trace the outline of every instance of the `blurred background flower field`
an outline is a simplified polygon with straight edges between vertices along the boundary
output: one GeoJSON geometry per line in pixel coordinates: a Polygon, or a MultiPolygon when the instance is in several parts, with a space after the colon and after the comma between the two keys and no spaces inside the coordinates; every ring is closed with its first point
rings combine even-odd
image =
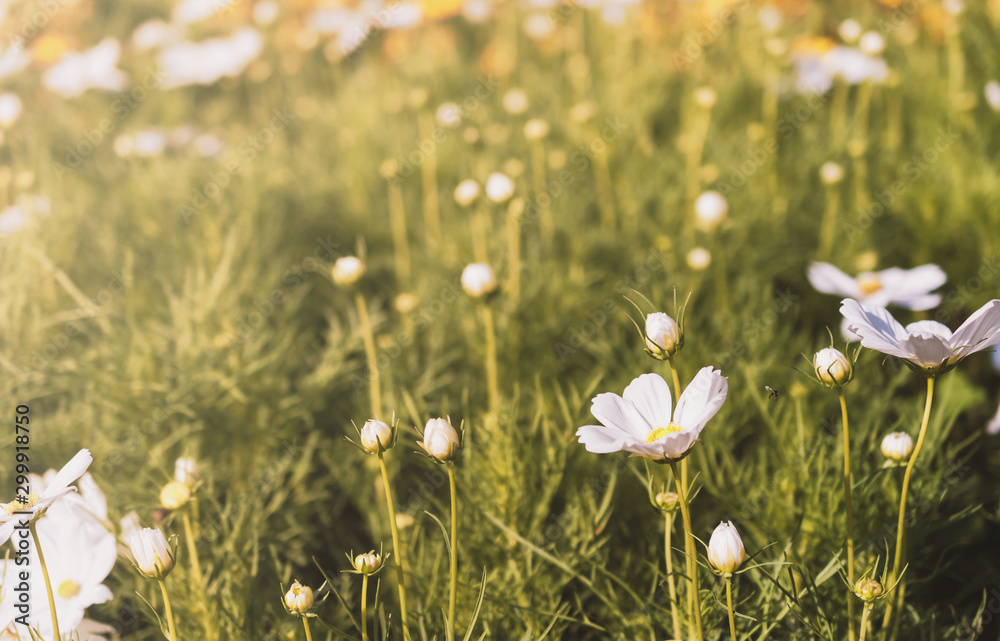
{"type": "MultiPolygon", "coordinates": [[[[448,470],[413,453],[429,418],[447,417],[466,434],[455,468],[459,506],[457,631],[474,639],[665,639],[674,637],[664,558],[665,517],[651,499],[670,479],[668,467],[588,453],[576,438],[596,393],[621,390],[643,372],[670,377],[670,365],[650,358],[632,320],[689,300],[676,367],[684,383],[709,364],[728,376],[728,398],[691,453],[693,533],[706,544],[719,521],[733,521],[757,567],[734,578],[740,639],[847,639],[841,422],[837,396],[797,372],[833,339],[843,348],[839,299],[815,290],[807,275],[814,260],[829,262],[848,274],[935,264],[948,276],[929,310],[894,309],[902,323],[926,319],[955,328],[1000,291],[1000,3],[993,0],[763,1],[520,0],[332,1],[312,0],[0,0],[0,364],[5,416],[31,405],[31,472],[58,469],[83,447],[93,452],[87,489],[107,498],[104,519],[121,543],[125,515],[177,537],[178,561],[168,581],[179,639],[208,641],[302,639],[303,625],[281,605],[294,579],[317,590],[327,575],[339,595],[314,606],[316,639],[356,638],[363,584],[344,554],[382,550],[395,563],[383,479],[390,479],[405,556],[410,631],[414,639],[445,639],[449,595],[448,470]],[[374,413],[398,421],[396,446],[380,462],[346,442],[374,413]],[[199,478],[190,502],[173,511],[161,494],[181,457],[195,459],[199,478]],[[499,287],[487,301],[459,279],[469,263],[489,263],[499,287]],[[365,272],[352,289],[334,283],[333,265],[344,256],[358,256],[365,272]]],[[[910,489],[905,607],[892,638],[972,640],[1000,637],[1000,425],[989,425],[1000,400],[1000,374],[987,354],[976,354],[940,380],[923,452],[910,489]]],[[[924,382],[895,359],[864,349],[846,393],[851,419],[856,564],[865,569],[892,556],[899,492],[898,470],[885,467],[880,442],[891,431],[916,432],[923,412],[924,382]]],[[[85,605],[106,638],[161,639],[162,595],[121,556],[103,582],[114,596],[85,605]]],[[[378,638],[403,639],[395,573],[373,576],[366,596],[378,638]]],[[[699,577],[705,639],[730,638],[723,584],[704,569],[699,577]]],[[[0,463],[3,497],[15,488],[13,426],[0,463]]],[[[684,570],[679,517],[674,525],[675,571],[684,570]]]]}

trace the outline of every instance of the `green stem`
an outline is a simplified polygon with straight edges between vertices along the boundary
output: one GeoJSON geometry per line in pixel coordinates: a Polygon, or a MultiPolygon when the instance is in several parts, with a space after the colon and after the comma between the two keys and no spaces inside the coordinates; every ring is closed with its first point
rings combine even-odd
{"type": "Polygon", "coordinates": [[[695,625],[696,635],[695,640],[699,641],[703,638],[697,575],[697,566],[694,554],[695,544],[685,486],[678,478],[677,463],[673,460],[669,460],[676,486],[684,524],[686,537],[686,549],[688,557],[689,578],[691,582],[689,593],[689,601],[695,625]]]}
{"type": "Polygon", "coordinates": [[[361,625],[362,641],[367,641],[368,636],[367,633],[367,600],[368,572],[364,571],[362,575],[363,577],[361,611],[361,625]]]}
{"type": "Polygon", "coordinates": [[[403,552],[399,537],[394,505],[391,492],[391,487],[383,453],[379,452],[378,456],[383,482],[393,543],[393,550],[395,557],[402,626],[403,626],[404,639],[409,640],[410,636],[408,625],[405,587],[404,583],[405,577],[403,552]]]}
{"type": "MultiPolygon", "coordinates": [[[[898,516],[896,545],[892,573],[889,585],[895,584],[900,572],[904,557],[903,552],[903,541],[905,530],[906,502],[911,476],[923,444],[925,437],[932,405],[935,382],[935,377],[928,377],[927,382],[927,394],[924,412],[920,429],[914,449],[906,466],[903,478],[900,500],[900,507],[898,516]]],[[[891,599],[887,606],[883,626],[883,634],[888,631],[893,614],[893,603],[891,599]]],[[[898,607],[902,608],[902,599],[899,599],[898,607]]]]}
{"type": "Polygon", "coordinates": [[[449,462],[448,467],[451,502],[451,511],[450,580],[448,626],[448,637],[453,638],[455,626],[455,616],[457,597],[457,567],[458,551],[457,538],[458,520],[457,487],[453,463],[449,462]]]}
{"type": "Polygon", "coordinates": [[[673,639],[681,639],[680,621],[677,609],[677,599],[675,579],[673,571],[672,550],[671,540],[672,536],[673,513],[665,513],[665,550],[668,590],[670,600],[673,631],[673,639]]]}
{"type": "Polygon", "coordinates": [[[307,617],[302,617],[305,633],[306,641],[312,641],[312,637],[308,619],[307,617]]]}
{"type": "Polygon", "coordinates": [[[179,641],[179,638],[177,634],[169,596],[165,586],[165,579],[158,580],[164,600],[165,609],[165,613],[167,620],[170,637],[170,641],[179,641]]]}
{"type": "Polygon", "coordinates": [[[182,514],[182,518],[188,552],[191,559],[192,570],[199,589],[204,589],[205,584],[197,552],[193,530],[188,512],[185,510],[182,514]]]}
{"type": "Polygon", "coordinates": [[[731,577],[727,575],[726,578],[726,590],[728,613],[729,624],[732,641],[737,641],[737,637],[735,625],[733,604],[732,597],[732,581],[731,577]]]}
{"type": "Polygon", "coordinates": [[[486,349],[486,369],[488,388],[489,409],[494,418],[498,416],[500,403],[499,398],[497,356],[496,335],[493,309],[488,301],[483,306],[483,322],[485,327],[486,349]]]}
{"type": "Polygon", "coordinates": [[[363,335],[363,339],[370,379],[370,395],[372,418],[379,418],[382,403],[380,384],[380,374],[377,361],[373,330],[365,301],[361,293],[356,292],[356,304],[363,335]]]}
{"type": "Polygon", "coordinates": [[[29,528],[42,571],[46,588],[55,639],[62,639],[59,628],[56,609],[53,592],[49,575],[39,539],[36,530],[36,523],[32,521],[29,526],[29,528]]]}
{"type": "MultiPolygon", "coordinates": [[[[847,537],[846,541],[847,555],[847,565],[848,581],[851,587],[855,585],[854,561],[854,534],[851,492],[850,445],[848,415],[845,394],[842,386],[839,390],[839,397],[843,420],[843,446],[844,466],[843,477],[847,526],[847,537]]],[[[855,606],[853,594],[848,593],[848,641],[854,641],[854,620],[855,606]]]]}
{"type": "Polygon", "coordinates": [[[867,630],[868,625],[868,621],[871,610],[871,603],[866,602],[864,606],[861,621],[861,628],[860,632],[859,641],[865,641],[867,630]]]}

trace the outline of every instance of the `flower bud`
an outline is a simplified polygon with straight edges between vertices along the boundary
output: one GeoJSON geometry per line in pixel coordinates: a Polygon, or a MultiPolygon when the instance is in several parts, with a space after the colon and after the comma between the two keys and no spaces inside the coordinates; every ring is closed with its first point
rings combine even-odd
{"type": "Polygon", "coordinates": [[[336,285],[343,287],[350,287],[358,283],[365,273],[365,267],[361,260],[353,256],[346,256],[337,259],[332,269],[332,277],[336,285]]]}
{"type": "Polygon", "coordinates": [[[284,597],[284,604],[286,608],[291,614],[302,615],[306,614],[312,607],[314,603],[314,595],[312,589],[307,586],[301,585],[298,581],[294,581],[290,588],[284,597]]]}
{"type": "Polygon", "coordinates": [[[173,568],[175,558],[172,548],[160,529],[145,528],[131,536],[130,542],[130,558],[137,570],[145,577],[163,581],[173,568]]]}
{"type": "Polygon", "coordinates": [[[432,418],[426,424],[423,436],[423,440],[418,443],[430,456],[440,462],[447,462],[453,460],[457,455],[461,444],[459,435],[449,421],[443,418],[432,418]]]}
{"type": "Polygon", "coordinates": [[[663,358],[672,356],[679,350],[683,343],[680,329],[675,320],[665,313],[661,312],[647,314],[645,326],[645,339],[647,348],[655,358],[663,358]]]}
{"type": "Polygon", "coordinates": [[[514,182],[506,175],[499,172],[494,172],[488,176],[485,189],[487,195],[490,200],[496,203],[502,203],[507,201],[513,196],[514,190],[514,182]]]}
{"type": "Polygon", "coordinates": [[[372,574],[381,568],[382,564],[382,556],[372,551],[368,553],[357,555],[354,560],[354,569],[363,574],[372,574]]]}
{"type": "Polygon", "coordinates": [[[870,579],[861,579],[855,583],[854,591],[857,596],[864,601],[869,602],[873,601],[883,593],[883,586],[878,580],[870,579]]]}
{"type": "Polygon", "coordinates": [[[858,45],[860,50],[864,53],[870,56],[877,56],[882,53],[885,47],[885,42],[883,37],[879,33],[872,31],[864,33],[861,37],[858,45]]]}
{"type": "Polygon", "coordinates": [[[844,169],[840,164],[833,162],[825,162],[820,169],[820,177],[822,182],[826,185],[831,186],[840,183],[844,177],[844,169]]]}
{"type": "Polygon", "coordinates": [[[728,212],[728,205],[724,197],[719,193],[715,191],[709,191],[700,195],[695,203],[695,212],[698,220],[699,226],[705,229],[709,229],[713,228],[721,222],[726,216],[728,212]]]}
{"type": "Polygon", "coordinates": [[[175,469],[174,480],[189,487],[193,487],[198,481],[200,477],[197,461],[193,458],[189,457],[180,457],[175,462],[175,469]]]}
{"type": "Polygon", "coordinates": [[[474,203],[479,197],[481,192],[479,183],[472,179],[466,179],[459,183],[455,189],[453,195],[455,202],[461,206],[466,207],[474,203]]]}
{"type": "Polygon", "coordinates": [[[713,532],[708,547],[708,553],[709,561],[715,569],[724,574],[731,574],[740,567],[746,558],[745,548],[738,532],[730,521],[720,523],[713,532]]]}
{"type": "Polygon", "coordinates": [[[528,96],[524,90],[517,88],[506,91],[502,99],[502,103],[504,110],[513,115],[519,115],[525,113],[529,106],[528,96]]]}
{"type": "Polygon", "coordinates": [[[657,508],[665,512],[672,512],[677,509],[679,497],[675,492],[659,492],[654,498],[654,503],[657,508]]]}
{"type": "Polygon", "coordinates": [[[856,42],[861,35],[862,31],[861,25],[855,19],[846,19],[838,26],[838,33],[845,43],[850,44],[856,42]]]}
{"type": "Polygon", "coordinates": [[[362,445],[366,451],[372,454],[377,454],[383,452],[391,447],[393,443],[393,429],[385,422],[373,419],[367,421],[362,428],[360,437],[362,445]]]}
{"type": "Polygon", "coordinates": [[[177,481],[171,481],[164,486],[160,493],[160,502],[162,506],[170,510],[178,510],[190,501],[191,495],[189,484],[177,481]]]}
{"type": "Polygon", "coordinates": [[[711,253],[706,249],[701,247],[697,247],[690,250],[686,256],[687,265],[692,269],[698,271],[706,269],[711,262],[711,253]]]}
{"type": "Polygon", "coordinates": [[[451,129],[460,126],[462,119],[462,109],[457,103],[451,102],[445,102],[440,105],[436,111],[435,116],[437,123],[444,127],[451,129]]]}
{"type": "Polygon", "coordinates": [[[853,377],[853,366],[850,360],[841,352],[834,348],[825,348],[814,354],[813,365],[816,374],[821,383],[832,388],[841,387],[849,382],[853,377]]]}
{"type": "Polygon", "coordinates": [[[717,92],[712,87],[704,86],[695,90],[694,95],[694,102],[700,107],[704,109],[711,109],[716,104],[717,98],[717,92]]]}
{"type": "Polygon", "coordinates": [[[914,446],[912,439],[906,432],[893,432],[885,436],[881,443],[881,451],[886,458],[897,463],[902,463],[908,461],[914,446]]]}
{"type": "Polygon", "coordinates": [[[463,289],[470,297],[479,299],[494,293],[498,288],[496,277],[491,267],[484,263],[474,263],[466,266],[461,276],[461,282],[463,289]]]}
{"type": "Polygon", "coordinates": [[[394,301],[396,310],[401,314],[408,314],[414,311],[418,307],[420,300],[417,296],[411,293],[405,292],[398,295],[394,301]]]}

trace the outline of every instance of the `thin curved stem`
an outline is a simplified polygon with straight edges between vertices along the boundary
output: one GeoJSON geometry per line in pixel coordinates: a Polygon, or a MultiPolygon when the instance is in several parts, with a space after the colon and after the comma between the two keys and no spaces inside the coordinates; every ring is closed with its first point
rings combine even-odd
{"type": "Polygon", "coordinates": [[[451,535],[449,610],[448,620],[449,630],[449,638],[453,638],[455,626],[455,616],[457,597],[457,564],[458,550],[457,539],[458,519],[457,486],[453,463],[449,462],[448,466],[451,502],[451,535]]]}
{"type": "Polygon", "coordinates": [[[62,639],[60,632],[52,587],[49,575],[39,539],[36,530],[36,525],[34,521],[30,523],[29,528],[42,571],[48,598],[53,629],[55,639],[62,639]]]}
{"type": "Polygon", "coordinates": [[[488,301],[482,307],[483,322],[485,327],[486,349],[486,369],[488,388],[489,410],[495,418],[499,411],[499,395],[497,359],[496,335],[493,309],[488,301]]]}
{"type": "Polygon", "coordinates": [[[696,640],[700,641],[703,637],[697,576],[697,563],[694,557],[695,543],[691,522],[686,489],[678,478],[677,465],[675,461],[671,460],[669,462],[674,476],[686,534],[686,548],[688,556],[689,579],[691,583],[689,593],[689,600],[696,631],[696,640]]]}
{"type": "Polygon", "coordinates": [[[673,513],[665,513],[665,551],[668,591],[671,607],[673,639],[681,639],[680,624],[680,620],[677,609],[677,597],[675,579],[673,571],[672,548],[671,541],[672,537],[673,513]]]}
{"type": "MultiPolygon", "coordinates": [[[[906,466],[901,489],[899,514],[898,515],[896,545],[890,585],[894,584],[899,576],[904,557],[903,553],[907,496],[911,477],[925,438],[932,406],[935,382],[936,377],[928,377],[927,382],[927,394],[924,412],[920,429],[914,449],[906,466]]],[[[886,608],[886,613],[883,622],[883,637],[889,629],[893,614],[893,603],[891,599],[886,608]]],[[[902,597],[895,599],[897,608],[902,608],[902,597]]],[[[901,595],[903,591],[900,584],[897,594],[901,595]]]]}
{"type": "Polygon", "coordinates": [[[195,543],[195,539],[189,515],[187,510],[182,512],[182,519],[188,551],[191,561],[192,570],[197,583],[198,588],[202,589],[205,587],[205,583],[200,564],[195,543]]]}
{"type": "Polygon", "coordinates": [[[732,596],[732,580],[730,576],[726,576],[726,593],[727,599],[728,617],[731,636],[732,641],[737,641],[737,637],[735,625],[734,612],[732,596]]]}
{"type": "Polygon", "coordinates": [[[383,482],[393,543],[393,550],[395,559],[402,625],[405,640],[410,640],[410,633],[408,628],[407,607],[406,602],[404,556],[399,536],[394,505],[391,492],[391,486],[383,454],[379,452],[378,456],[383,482]]]}
{"type": "Polygon", "coordinates": [[[311,629],[308,622],[308,618],[302,617],[305,633],[306,641],[312,641],[311,629]]]}
{"type": "MultiPolygon", "coordinates": [[[[854,534],[851,490],[850,445],[848,415],[844,390],[841,386],[838,391],[843,420],[843,451],[844,460],[843,475],[847,528],[846,544],[848,581],[851,587],[855,585],[854,559],[854,534]]],[[[853,596],[849,589],[847,606],[848,616],[848,641],[854,641],[854,627],[855,605],[853,596]]]]}
{"type": "Polygon", "coordinates": [[[158,580],[164,601],[165,613],[167,620],[170,637],[170,641],[179,641],[179,638],[177,634],[169,596],[165,586],[165,579],[158,580]]]}

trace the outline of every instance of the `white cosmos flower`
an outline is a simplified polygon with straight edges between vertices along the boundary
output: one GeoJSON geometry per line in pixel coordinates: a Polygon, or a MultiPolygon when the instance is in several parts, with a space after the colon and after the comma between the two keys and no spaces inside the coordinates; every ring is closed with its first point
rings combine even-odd
{"type": "Polygon", "coordinates": [[[70,492],[77,490],[69,485],[80,478],[89,467],[93,459],[88,449],[82,449],[56,474],[40,494],[32,493],[33,487],[28,488],[29,492],[24,503],[16,501],[0,506],[0,546],[11,537],[16,524],[36,521],[58,500],[70,492]]]}
{"type": "Polygon", "coordinates": [[[500,172],[493,172],[488,176],[485,188],[486,195],[492,201],[496,203],[504,203],[513,196],[515,188],[513,181],[506,175],[500,172]]]}
{"type": "Polygon", "coordinates": [[[263,46],[263,39],[256,29],[245,27],[236,31],[228,38],[212,38],[199,43],[181,42],[166,47],[159,53],[158,62],[165,75],[162,88],[170,88],[194,84],[209,85],[214,84],[222,78],[239,76],[244,70],[259,54],[263,46]]]}
{"type": "Polygon", "coordinates": [[[119,42],[112,38],[106,38],[93,48],[85,52],[70,52],[64,55],[42,75],[42,82],[48,89],[65,97],[70,98],[78,96],[90,89],[97,88],[118,92],[124,88],[128,78],[126,74],[117,67],[121,47],[119,42]]]}
{"type": "Polygon", "coordinates": [[[718,412],[726,398],[728,387],[727,379],[711,367],[704,367],[694,378],[681,395],[673,412],[670,388],[663,378],[656,374],[644,374],[633,380],[621,397],[613,393],[600,394],[593,399],[591,412],[603,424],[579,427],[576,434],[589,452],[600,454],[627,451],[636,456],[658,460],[683,458],[693,446],[707,422],[718,412]]]}
{"type": "Polygon", "coordinates": [[[862,345],[876,351],[903,359],[913,368],[921,371],[928,375],[936,375],[948,371],[966,357],[1000,342],[1000,300],[994,299],[975,312],[954,332],[939,322],[926,320],[912,323],[903,328],[885,308],[861,303],[852,299],[844,299],[840,310],[848,322],[849,330],[861,336],[862,345]]]}

